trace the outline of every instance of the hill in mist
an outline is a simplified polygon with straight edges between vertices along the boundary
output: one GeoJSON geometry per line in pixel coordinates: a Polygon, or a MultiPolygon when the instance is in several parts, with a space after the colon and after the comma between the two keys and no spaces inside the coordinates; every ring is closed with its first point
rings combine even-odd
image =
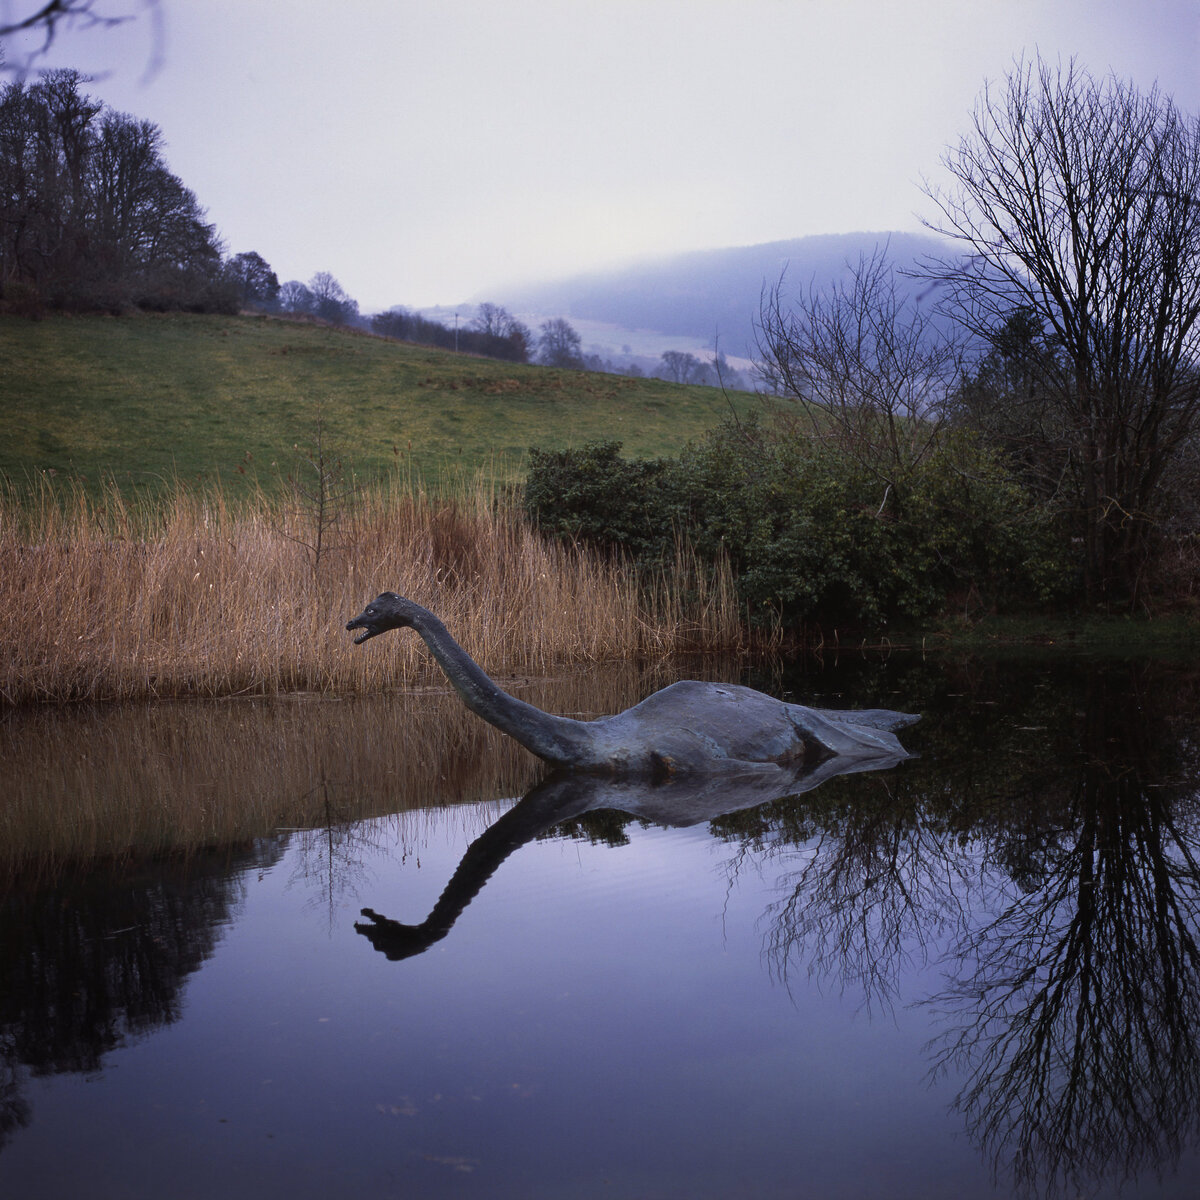
{"type": "Polygon", "coordinates": [[[615,270],[584,274],[560,280],[505,289],[502,294],[480,296],[531,317],[562,316],[585,329],[595,324],[610,327],[610,337],[620,341],[621,330],[639,334],[643,343],[647,334],[661,335],[664,350],[688,342],[711,351],[715,335],[728,356],[754,358],[755,331],[763,289],[774,285],[786,269],[786,286],[792,293],[806,291],[811,284],[819,289],[847,276],[862,256],[886,245],[890,261],[900,270],[923,258],[947,254],[947,243],[930,235],[885,232],[811,236],[750,246],[691,252],[641,262],[615,270]]]}

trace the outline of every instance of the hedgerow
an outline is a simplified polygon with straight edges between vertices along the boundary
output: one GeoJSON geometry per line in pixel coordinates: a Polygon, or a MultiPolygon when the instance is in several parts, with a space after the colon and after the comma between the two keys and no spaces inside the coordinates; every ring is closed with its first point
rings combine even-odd
{"type": "Polygon", "coordinates": [[[625,557],[643,575],[660,569],[684,539],[702,559],[726,558],[732,566],[748,620],[863,628],[916,621],[957,609],[1011,610],[1064,599],[1070,582],[1061,535],[1048,511],[1037,506],[996,456],[967,435],[949,434],[900,477],[893,470],[886,481],[843,444],[800,433],[784,425],[756,419],[725,422],[679,457],[642,462],[621,459],[619,443],[607,442],[555,453],[532,452],[525,494],[526,514],[544,533],[625,557]]]}

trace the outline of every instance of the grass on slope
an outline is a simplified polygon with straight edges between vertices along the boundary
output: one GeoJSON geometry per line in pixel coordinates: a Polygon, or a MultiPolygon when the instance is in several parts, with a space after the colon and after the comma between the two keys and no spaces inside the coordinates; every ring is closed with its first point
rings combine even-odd
{"type": "Polygon", "coordinates": [[[553,450],[602,438],[620,440],[628,456],[649,457],[673,453],[728,413],[730,402],[741,414],[757,404],[754,396],[625,377],[511,364],[392,342],[355,332],[265,317],[171,315],[56,317],[36,323],[0,316],[0,469],[18,483],[43,471],[85,478],[89,489],[107,476],[121,484],[152,485],[167,480],[217,482],[234,489],[252,477],[269,488],[315,440],[319,411],[326,451],[335,451],[360,479],[376,478],[400,466],[429,481],[462,469],[519,473],[530,444],[553,450]]]}

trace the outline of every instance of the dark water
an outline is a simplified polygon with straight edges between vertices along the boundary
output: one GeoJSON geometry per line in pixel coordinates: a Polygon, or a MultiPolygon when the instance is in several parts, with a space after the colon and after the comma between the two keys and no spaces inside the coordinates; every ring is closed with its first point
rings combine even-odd
{"type": "MultiPolygon", "coordinates": [[[[572,783],[540,787],[536,767],[437,694],[398,701],[235,703],[10,716],[0,724],[0,1195],[18,1197],[749,1197],[1196,1196],[1200,1118],[1200,669],[1166,661],[949,660],[896,656],[757,673],[753,684],[829,706],[867,704],[921,710],[925,720],[902,737],[919,756],[888,771],[840,776],[793,797],[732,796],[729,811],[680,828],[654,822],[661,795],[585,795],[572,783]]],[[[523,693],[562,712],[621,706],[662,681],[625,672],[533,684],[523,693]]]]}

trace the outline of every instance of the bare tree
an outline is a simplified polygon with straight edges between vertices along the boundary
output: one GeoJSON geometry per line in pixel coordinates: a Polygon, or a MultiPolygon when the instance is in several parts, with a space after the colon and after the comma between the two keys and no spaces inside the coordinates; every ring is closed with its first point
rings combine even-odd
{"type": "Polygon", "coordinates": [[[298,314],[308,314],[314,311],[316,300],[310,288],[299,280],[289,280],[282,284],[279,290],[278,299],[282,311],[298,314]]]}
{"type": "Polygon", "coordinates": [[[484,302],[478,306],[475,317],[471,321],[471,328],[494,337],[503,338],[508,337],[514,326],[519,324],[506,308],[489,302],[484,302]]]}
{"type": "Polygon", "coordinates": [[[1058,353],[1041,357],[1041,386],[1052,399],[1069,440],[1077,486],[1073,502],[1083,543],[1086,590],[1092,601],[1136,604],[1161,512],[1161,480],[1192,426],[1200,401],[1200,127],[1155,88],[1144,94],[1114,76],[1097,81],[1073,62],[1055,69],[1040,61],[1017,65],[1000,89],[985,89],[974,115],[973,128],[944,159],[954,183],[947,190],[925,185],[941,214],[929,227],[963,247],[965,255],[926,263],[928,275],[946,285],[946,302],[969,330],[986,334],[1002,326],[1016,308],[1025,308],[1039,320],[1058,353]]]}
{"type": "Polygon", "coordinates": [[[581,336],[564,318],[554,318],[543,323],[540,327],[541,333],[538,339],[538,361],[545,365],[564,367],[583,368],[581,336]]]}
{"type": "Polygon", "coordinates": [[[684,384],[703,382],[707,366],[692,353],[669,350],[662,353],[660,360],[668,378],[677,383],[684,384]]]}
{"type": "Polygon", "coordinates": [[[340,283],[330,272],[322,271],[316,273],[308,282],[308,289],[313,298],[313,311],[316,316],[337,324],[351,324],[358,318],[358,305],[346,292],[340,283]]]}
{"type": "MultiPolygon", "coordinates": [[[[0,25],[0,39],[31,33],[40,33],[43,42],[26,55],[21,66],[7,67],[0,53],[0,70],[9,70],[19,74],[29,70],[35,60],[47,53],[61,29],[76,27],[87,29],[115,27],[135,18],[119,6],[103,5],[96,0],[33,0],[19,7],[26,9],[23,15],[13,15],[6,6],[4,23],[0,25]]],[[[152,75],[161,64],[163,39],[163,20],[158,0],[142,0],[142,5],[150,11],[154,29],[154,50],[146,75],[152,75]]]]}
{"type": "MultiPolygon", "coordinates": [[[[533,344],[533,336],[527,325],[516,318],[504,307],[487,302],[480,304],[471,325],[472,330],[503,343],[507,343],[507,348],[500,357],[521,362],[527,361],[533,344]]],[[[484,349],[483,353],[493,353],[488,349],[484,349]]]]}
{"type": "Polygon", "coordinates": [[[340,455],[330,447],[322,404],[318,402],[315,413],[312,444],[304,450],[297,444],[294,470],[286,477],[292,493],[293,506],[287,514],[288,524],[280,531],[306,551],[315,586],[319,578],[322,560],[345,546],[337,540],[338,531],[348,536],[343,520],[350,511],[357,491],[353,481],[347,480],[340,455]]]}
{"type": "Polygon", "coordinates": [[[958,340],[937,327],[930,311],[909,298],[899,286],[883,249],[861,259],[847,280],[822,293],[813,289],[793,302],[787,294],[785,275],[762,296],[759,323],[760,369],[771,392],[802,402],[802,413],[815,437],[835,440],[843,451],[881,480],[881,509],[890,496],[895,502],[909,474],[936,445],[947,401],[960,380],[963,352],[958,340]]]}

